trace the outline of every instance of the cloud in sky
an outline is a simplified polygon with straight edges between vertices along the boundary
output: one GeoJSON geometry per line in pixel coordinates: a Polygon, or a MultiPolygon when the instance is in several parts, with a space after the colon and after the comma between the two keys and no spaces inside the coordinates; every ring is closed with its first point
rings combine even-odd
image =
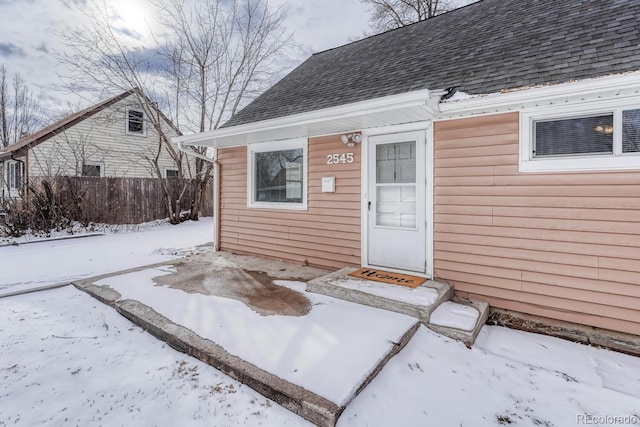
{"type": "Polygon", "coordinates": [[[22,57],[26,56],[25,51],[21,48],[12,43],[0,42],[0,57],[10,58],[11,57],[22,57]]]}
{"type": "MultiPolygon", "coordinates": [[[[11,73],[20,73],[35,90],[45,104],[45,108],[53,110],[70,102],[74,104],[80,101],[88,105],[87,101],[59,90],[62,86],[57,74],[67,74],[52,56],[53,52],[59,52],[64,48],[57,35],[67,28],[85,24],[86,20],[82,12],[88,10],[92,0],[0,0],[0,14],[2,21],[0,28],[0,60],[11,73]]],[[[367,28],[368,12],[359,0],[326,0],[320,1],[298,0],[269,0],[273,7],[283,6],[287,13],[286,28],[294,34],[295,48],[291,49],[289,57],[283,58],[279,63],[281,77],[306,59],[313,53],[342,45],[362,35],[367,28]]],[[[151,21],[152,7],[149,0],[109,0],[109,4],[125,6],[118,13],[123,19],[118,21],[116,31],[126,36],[138,50],[134,53],[137,59],[148,56],[151,70],[158,69],[162,64],[158,63],[153,54],[153,46],[143,43],[142,27],[147,16],[151,21]],[[139,10],[143,10],[145,19],[135,21],[131,18],[141,17],[139,10]]],[[[156,36],[162,35],[163,29],[156,26],[153,30],[156,36]]]]}
{"type": "Polygon", "coordinates": [[[138,40],[142,40],[142,35],[133,29],[123,26],[113,26],[112,29],[117,33],[130,38],[138,40]]]}
{"type": "Polygon", "coordinates": [[[38,51],[47,54],[49,54],[49,50],[46,43],[44,42],[43,42],[35,48],[38,51]]]}

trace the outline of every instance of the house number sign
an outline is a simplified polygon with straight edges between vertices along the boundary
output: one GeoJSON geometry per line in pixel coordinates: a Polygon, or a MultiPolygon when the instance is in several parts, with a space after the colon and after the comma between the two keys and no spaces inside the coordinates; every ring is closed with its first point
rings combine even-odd
{"type": "Polygon", "coordinates": [[[352,152],[348,153],[339,154],[337,153],[327,155],[327,160],[326,164],[342,164],[353,163],[354,161],[354,153],[352,152]]]}

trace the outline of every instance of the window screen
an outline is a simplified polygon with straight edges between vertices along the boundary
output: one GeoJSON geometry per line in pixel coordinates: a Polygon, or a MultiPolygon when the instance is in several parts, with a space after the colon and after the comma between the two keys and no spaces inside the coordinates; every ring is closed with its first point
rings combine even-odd
{"type": "Polygon", "coordinates": [[[613,153],[613,114],[548,121],[539,121],[534,123],[535,140],[534,157],[574,155],[579,154],[613,153]]]}
{"type": "Polygon", "coordinates": [[[303,191],[303,178],[304,174],[303,165],[303,148],[296,149],[267,152],[254,153],[255,170],[255,187],[254,202],[260,202],[287,203],[302,203],[303,191]]]}
{"type": "Polygon", "coordinates": [[[622,143],[623,153],[635,153],[640,152],[640,109],[635,109],[633,110],[627,110],[623,111],[623,128],[622,143]]]}

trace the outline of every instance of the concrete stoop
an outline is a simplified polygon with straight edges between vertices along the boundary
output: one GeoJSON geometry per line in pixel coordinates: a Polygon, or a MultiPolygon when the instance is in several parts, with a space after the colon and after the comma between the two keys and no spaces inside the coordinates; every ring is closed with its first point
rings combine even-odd
{"type": "MultiPolygon", "coordinates": [[[[434,300],[428,304],[423,303],[419,304],[408,302],[406,297],[402,298],[396,298],[385,295],[374,294],[353,286],[344,286],[345,282],[350,283],[357,281],[364,283],[369,281],[347,275],[358,268],[348,267],[307,282],[306,291],[317,293],[360,304],[408,315],[416,318],[428,328],[438,333],[463,342],[469,346],[473,344],[479,332],[488,319],[489,313],[489,305],[485,302],[455,297],[453,288],[446,282],[434,280],[428,280],[418,288],[431,289],[435,296],[434,300]],[[445,325],[438,325],[430,322],[432,313],[445,302],[448,301],[477,310],[479,315],[473,328],[465,330],[445,325]]],[[[398,293],[408,294],[409,290],[398,287],[398,293]]],[[[386,285],[374,282],[381,286],[386,285]]]]}

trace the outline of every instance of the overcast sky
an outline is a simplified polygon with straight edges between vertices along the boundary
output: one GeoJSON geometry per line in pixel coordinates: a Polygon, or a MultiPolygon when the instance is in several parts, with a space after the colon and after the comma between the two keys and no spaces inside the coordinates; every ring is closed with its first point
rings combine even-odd
{"type": "MultiPolygon", "coordinates": [[[[81,100],[62,91],[58,75],[64,72],[53,57],[51,52],[62,49],[55,33],[64,31],[65,27],[81,25],[84,21],[83,11],[88,0],[0,0],[0,61],[11,74],[18,72],[22,75],[48,111],[58,110],[66,102],[88,104],[87,100],[81,100]]],[[[273,6],[285,5],[288,11],[287,24],[298,46],[287,63],[294,67],[315,52],[342,45],[356,38],[360,38],[367,28],[368,12],[359,0],[269,0],[273,6]]],[[[106,0],[117,9],[122,17],[121,27],[142,33],[148,31],[153,11],[147,0],[106,0]],[[147,20],[139,18],[147,15],[147,20]]]]}

